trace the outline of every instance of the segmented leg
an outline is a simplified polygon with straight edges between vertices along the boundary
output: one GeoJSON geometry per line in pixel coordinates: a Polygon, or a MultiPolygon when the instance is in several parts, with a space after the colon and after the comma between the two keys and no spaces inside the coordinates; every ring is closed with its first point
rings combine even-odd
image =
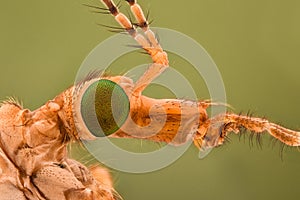
{"type": "Polygon", "coordinates": [[[229,133],[233,132],[237,134],[241,132],[241,128],[252,132],[256,134],[260,134],[264,132],[268,132],[271,136],[277,139],[283,143],[290,146],[300,146],[300,132],[299,132],[285,128],[274,123],[272,123],[265,119],[261,118],[240,115],[229,113],[217,116],[208,120],[198,131],[194,139],[195,145],[199,147],[213,147],[217,146],[222,145],[226,138],[229,133]]]}
{"type": "Polygon", "coordinates": [[[148,69],[140,78],[135,84],[132,95],[135,96],[140,96],[142,91],[150,84],[152,80],[156,78],[159,75],[167,68],[169,64],[166,52],[162,49],[153,32],[150,28],[141,8],[136,2],[135,0],[127,0],[131,8],[131,10],[135,17],[138,22],[137,26],[141,27],[144,32],[144,37],[142,34],[138,33],[134,26],[130,21],[123,13],[119,12],[113,1],[109,0],[101,0],[107,7],[110,12],[115,18],[116,21],[132,36],[151,57],[154,63],[148,69]]]}

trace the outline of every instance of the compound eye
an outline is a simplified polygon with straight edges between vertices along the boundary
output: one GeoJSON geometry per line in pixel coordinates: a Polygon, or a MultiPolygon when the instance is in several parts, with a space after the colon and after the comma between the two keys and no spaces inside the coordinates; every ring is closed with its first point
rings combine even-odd
{"type": "Polygon", "coordinates": [[[130,105],[128,97],[122,87],[112,81],[105,79],[101,79],[93,83],[84,91],[82,97],[80,106],[82,118],[86,126],[93,135],[97,137],[101,137],[108,136],[112,134],[118,130],[125,122],[128,116],[130,109],[130,105]]]}

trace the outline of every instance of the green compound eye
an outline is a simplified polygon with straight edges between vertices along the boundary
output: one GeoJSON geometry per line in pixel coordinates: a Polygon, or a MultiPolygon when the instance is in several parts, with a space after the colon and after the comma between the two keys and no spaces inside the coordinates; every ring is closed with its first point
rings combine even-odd
{"type": "Polygon", "coordinates": [[[129,100],[125,92],[119,85],[112,81],[104,79],[98,81],[93,83],[87,88],[82,97],[81,102],[81,115],[85,124],[89,130],[94,136],[99,137],[107,136],[117,131],[125,122],[128,116],[130,109],[130,105],[129,100]]]}

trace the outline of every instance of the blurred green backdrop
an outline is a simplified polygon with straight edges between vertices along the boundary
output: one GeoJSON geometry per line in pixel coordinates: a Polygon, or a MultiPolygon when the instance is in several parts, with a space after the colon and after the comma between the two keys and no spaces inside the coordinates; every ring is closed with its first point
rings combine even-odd
{"type": "MultiPolygon", "coordinates": [[[[195,0],[182,2],[169,0],[139,0],[140,4],[150,12],[150,19],[154,19],[152,26],[171,28],[186,34],[193,38],[206,48],[218,66],[224,80],[228,101],[237,112],[250,110],[259,116],[265,116],[271,120],[294,129],[300,128],[300,91],[300,54],[300,50],[300,1],[294,0],[226,0],[195,0]]],[[[82,3],[98,4],[98,1],[84,0],[50,0],[5,1],[1,0],[0,12],[0,97],[15,96],[22,100],[26,108],[35,109],[73,83],[78,68],[85,57],[97,44],[114,34],[95,24],[97,23],[117,25],[110,15],[92,14],[82,3]]],[[[225,200],[240,199],[269,199],[276,200],[297,198],[300,194],[299,185],[300,153],[295,149],[285,149],[282,162],[280,155],[280,145],[270,146],[268,136],[264,137],[263,149],[249,147],[248,141],[239,141],[237,136],[231,135],[232,142],[215,150],[202,160],[198,160],[198,151],[193,147],[174,164],[162,170],[146,174],[130,174],[113,171],[116,187],[125,200],[179,199],[204,199],[208,200],[221,199],[225,200]]],[[[127,14],[128,6],[122,1],[122,9],[127,14]]],[[[134,65],[135,61],[126,60],[125,66],[134,65]]],[[[136,54],[134,58],[145,57],[140,54],[136,54]]],[[[202,98],[209,98],[205,91],[202,98]]],[[[206,86],[198,86],[200,90],[206,86]]],[[[78,160],[84,161],[84,156],[78,160]]]]}

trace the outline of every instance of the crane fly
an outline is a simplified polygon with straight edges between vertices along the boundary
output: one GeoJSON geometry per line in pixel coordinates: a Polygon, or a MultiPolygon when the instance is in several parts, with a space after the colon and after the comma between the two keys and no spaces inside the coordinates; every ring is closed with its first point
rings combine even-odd
{"type": "Polygon", "coordinates": [[[88,200],[96,199],[111,200],[121,199],[120,195],[114,190],[110,175],[104,168],[97,166],[86,167],[79,162],[68,157],[66,146],[72,142],[80,142],[84,140],[93,140],[99,137],[122,138],[136,138],[179,145],[192,140],[195,146],[200,149],[221,146],[231,132],[238,134],[244,129],[258,135],[265,132],[286,145],[295,147],[300,145],[300,132],[291,130],[271,122],[266,119],[227,112],[211,117],[207,113],[207,109],[217,103],[209,101],[193,101],[181,99],[156,99],[145,96],[141,93],[151,82],[168,68],[169,64],[168,56],[158,41],[138,3],[134,0],[127,0],[137,23],[132,23],[118,8],[112,0],[101,0],[106,8],[91,6],[99,12],[109,12],[120,25],[122,31],[126,32],[152,57],[153,63],[135,83],[127,76],[111,76],[97,72],[91,72],[86,78],[67,89],[39,108],[33,111],[23,108],[14,98],[2,102],[0,109],[0,194],[1,200],[29,200],[73,200],[77,199],[88,200]],[[89,120],[91,113],[97,117],[94,121],[89,120]],[[95,124],[101,125],[100,131],[95,124]],[[137,32],[138,27],[143,33],[137,32]]]}

